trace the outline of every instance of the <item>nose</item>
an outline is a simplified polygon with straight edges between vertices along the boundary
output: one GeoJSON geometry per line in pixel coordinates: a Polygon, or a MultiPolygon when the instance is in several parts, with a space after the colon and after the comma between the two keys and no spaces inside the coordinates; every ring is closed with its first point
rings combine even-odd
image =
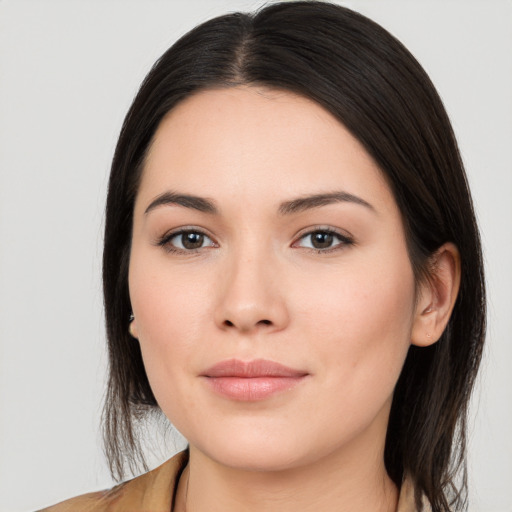
{"type": "Polygon", "coordinates": [[[230,266],[220,280],[218,290],[218,300],[215,315],[215,321],[218,327],[224,330],[231,330],[246,334],[262,331],[269,333],[281,330],[289,323],[289,314],[285,298],[286,288],[278,277],[279,271],[268,256],[254,252],[243,257],[234,257],[226,264],[230,266]]]}

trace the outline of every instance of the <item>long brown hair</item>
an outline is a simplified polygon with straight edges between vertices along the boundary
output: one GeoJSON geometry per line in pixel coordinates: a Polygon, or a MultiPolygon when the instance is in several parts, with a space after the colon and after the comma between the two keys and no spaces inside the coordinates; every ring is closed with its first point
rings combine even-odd
{"type": "Polygon", "coordinates": [[[202,89],[251,84],[292,91],[316,101],[339,119],[364,146],[386,177],[402,214],[410,258],[417,281],[428,277],[428,258],[446,241],[454,242],[461,254],[462,275],[459,295],[448,326],[437,344],[424,348],[411,346],[395,390],[385,446],[385,462],[388,473],[399,487],[405,474],[413,479],[417,500],[425,494],[435,512],[464,509],[466,485],[465,470],[466,424],[468,402],[481,357],[485,328],[485,291],[480,241],[468,185],[452,128],[439,96],[424,70],[402,44],[376,23],[351,10],[323,2],[303,1],[272,4],[253,14],[237,13],[219,17],[200,25],[176,42],[156,63],[144,81],[126,117],[113,159],[107,200],[103,273],[110,370],[104,413],[105,448],[113,474],[122,479],[125,464],[143,460],[133,422],[158,408],[147,378],[138,344],[129,338],[128,326],[131,309],[128,288],[128,271],[134,202],[147,149],[164,115],[185,98],[202,89]]]}

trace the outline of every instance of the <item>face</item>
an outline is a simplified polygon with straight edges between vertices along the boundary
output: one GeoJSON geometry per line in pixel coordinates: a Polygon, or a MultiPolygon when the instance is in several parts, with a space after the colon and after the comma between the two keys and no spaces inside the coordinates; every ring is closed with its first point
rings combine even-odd
{"type": "Polygon", "coordinates": [[[274,470],[312,463],[323,457],[349,457],[382,450],[392,394],[409,346],[415,317],[415,288],[400,213],[384,177],[364,149],[336,119],[316,103],[292,93],[247,87],[202,91],[184,101],[167,115],[158,129],[145,166],[135,206],[129,274],[130,295],[135,319],[132,332],[139,340],[148,377],[158,403],[171,422],[186,436],[193,450],[231,467],[274,470]]]}

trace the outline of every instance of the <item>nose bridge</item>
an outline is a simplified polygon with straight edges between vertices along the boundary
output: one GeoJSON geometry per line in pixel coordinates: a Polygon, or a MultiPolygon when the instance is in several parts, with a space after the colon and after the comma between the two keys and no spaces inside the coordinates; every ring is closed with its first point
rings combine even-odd
{"type": "Polygon", "coordinates": [[[225,275],[221,282],[218,306],[216,316],[217,324],[223,328],[233,328],[245,332],[261,329],[282,329],[288,320],[288,314],[282,289],[278,284],[279,269],[278,259],[269,242],[263,243],[254,240],[239,244],[230,253],[227,259],[225,275]]]}

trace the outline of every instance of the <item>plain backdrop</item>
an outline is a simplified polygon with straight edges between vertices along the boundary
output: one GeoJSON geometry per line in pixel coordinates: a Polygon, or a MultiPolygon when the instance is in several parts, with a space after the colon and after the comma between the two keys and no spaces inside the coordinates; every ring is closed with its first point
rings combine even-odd
{"type": "MultiPolygon", "coordinates": [[[[37,509],[74,495],[112,485],[101,451],[99,423],[105,376],[105,359],[100,272],[104,199],[110,162],[122,120],[140,83],[156,58],[176,39],[201,21],[229,11],[250,10],[262,5],[262,1],[236,0],[137,1],[129,0],[0,0],[0,512],[24,512],[37,509]]],[[[512,512],[512,450],[512,138],[512,2],[505,0],[355,0],[343,3],[376,20],[402,40],[429,72],[441,95],[454,124],[474,196],[484,242],[489,298],[489,333],[484,362],[472,409],[469,453],[471,512],[512,512]]]]}

